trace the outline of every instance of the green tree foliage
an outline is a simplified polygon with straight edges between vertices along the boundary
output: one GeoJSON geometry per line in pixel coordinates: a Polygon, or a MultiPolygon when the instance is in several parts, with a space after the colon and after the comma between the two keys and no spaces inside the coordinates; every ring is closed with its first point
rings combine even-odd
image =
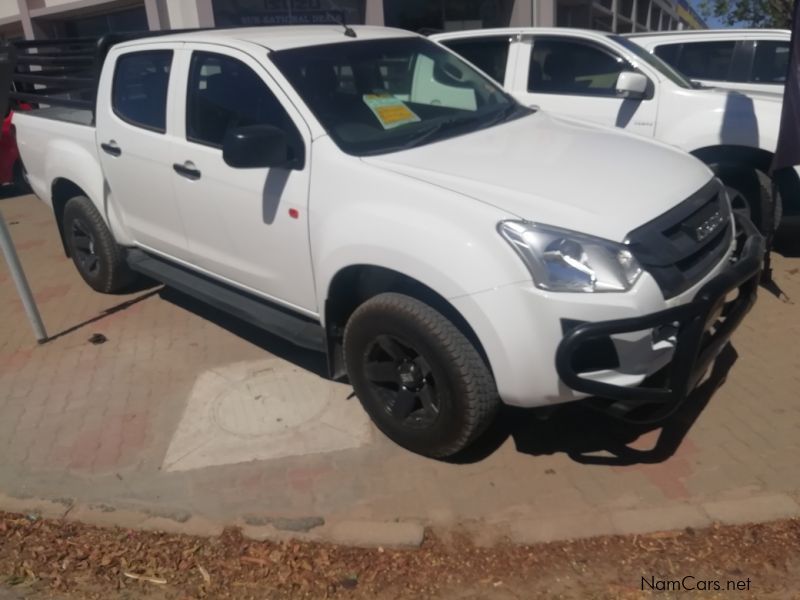
{"type": "Polygon", "coordinates": [[[793,0],[701,0],[700,11],[707,17],[716,18],[728,25],[741,25],[759,28],[765,27],[782,28],[789,28],[791,24],[793,0]]]}

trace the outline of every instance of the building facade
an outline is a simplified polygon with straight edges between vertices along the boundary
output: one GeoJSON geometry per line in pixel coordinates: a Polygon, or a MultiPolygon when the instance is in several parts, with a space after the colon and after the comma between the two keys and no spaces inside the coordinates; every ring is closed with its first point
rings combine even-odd
{"type": "Polygon", "coordinates": [[[393,26],[423,32],[506,26],[563,26],[600,29],[619,33],[704,27],[703,21],[685,0],[0,0],[0,36],[6,39],[94,36],[109,32],[233,26],[324,23],[339,20],[352,24],[369,24],[393,26]]]}

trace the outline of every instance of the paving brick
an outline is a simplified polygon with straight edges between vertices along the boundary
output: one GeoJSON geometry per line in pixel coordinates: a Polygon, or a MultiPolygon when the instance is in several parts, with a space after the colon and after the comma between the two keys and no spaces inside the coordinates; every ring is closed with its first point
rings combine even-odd
{"type": "Polygon", "coordinates": [[[78,505],[66,514],[65,519],[69,521],[73,521],[101,527],[119,527],[125,529],[134,529],[139,527],[143,522],[149,518],[145,513],[139,511],[123,509],[118,509],[114,507],[100,503],[92,505],[78,505]]]}
{"type": "Polygon", "coordinates": [[[48,500],[34,497],[24,498],[11,496],[0,493],[0,511],[47,518],[61,518],[68,512],[71,507],[71,500],[48,500]]]}
{"type": "Polygon", "coordinates": [[[549,516],[544,515],[539,519],[533,519],[509,523],[510,537],[512,541],[519,544],[530,545],[560,540],[579,539],[612,534],[616,531],[608,513],[594,513],[590,512],[570,515],[549,516]]]}
{"type": "Polygon", "coordinates": [[[687,504],[680,504],[655,508],[616,511],[611,514],[611,519],[618,534],[638,534],[662,531],[667,531],[683,529],[687,527],[698,528],[709,526],[712,522],[699,506],[687,504]]]}
{"type": "Polygon", "coordinates": [[[419,547],[423,541],[424,529],[420,524],[404,522],[347,521],[343,521],[335,524],[331,527],[328,536],[332,541],[344,545],[363,547],[408,548],[419,547]]]}
{"type": "Polygon", "coordinates": [[[702,504],[702,508],[712,520],[727,524],[736,524],[765,522],[779,519],[800,517],[800,506],[791,496],[784,494],[765,495],[733,500],[726,500],[714,502],[709,502],[702,504]]]}
{"type": "Polygon", "coordinates": [[[214,537],[222,534],[224,527],[220,521],[216,521],[201,517],[192,517],[185,522],[181,522],[166,518],[160,517],[150,517],[137,524],[135,528],[144,530],[203,537],[214,537]]]}

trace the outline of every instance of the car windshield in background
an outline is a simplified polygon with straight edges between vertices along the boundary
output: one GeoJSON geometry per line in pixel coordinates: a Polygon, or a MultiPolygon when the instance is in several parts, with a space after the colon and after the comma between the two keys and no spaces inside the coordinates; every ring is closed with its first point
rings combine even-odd
{"type": "Polygon", "coordinates": [[[610,36],[611,39],[623,46],[652,67],[656,69],[678,86],[688,89],[691,89],[696,87],[691,81],[674,69],[668,64],[658,57],[652,54],[634,42],[626,38],[619,36],[610,36]]]}
{"type": "Polygon", "coordinates": [[[352,155],[371,155],[388,153],[425,144],[448,137],[461,135],[529,114],[531,110],[520,105],[496,84],[450,52],[423,38],[398,38],[338,43],[273,52],[270,57],[295,88],[340,148],[352,155]]]}

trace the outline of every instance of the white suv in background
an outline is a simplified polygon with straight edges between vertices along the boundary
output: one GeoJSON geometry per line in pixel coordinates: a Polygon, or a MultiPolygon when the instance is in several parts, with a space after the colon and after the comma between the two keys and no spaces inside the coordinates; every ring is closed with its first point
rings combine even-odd
{"type": "Polygon", "coordinates": [[[782,94],[789,66],[791,32],[787,30],[746,29],[723,29],[654,33],[630,34],[626,36],[663,60],[691,79],[706,85],[750,92],[765,92],[782,94]]]}

